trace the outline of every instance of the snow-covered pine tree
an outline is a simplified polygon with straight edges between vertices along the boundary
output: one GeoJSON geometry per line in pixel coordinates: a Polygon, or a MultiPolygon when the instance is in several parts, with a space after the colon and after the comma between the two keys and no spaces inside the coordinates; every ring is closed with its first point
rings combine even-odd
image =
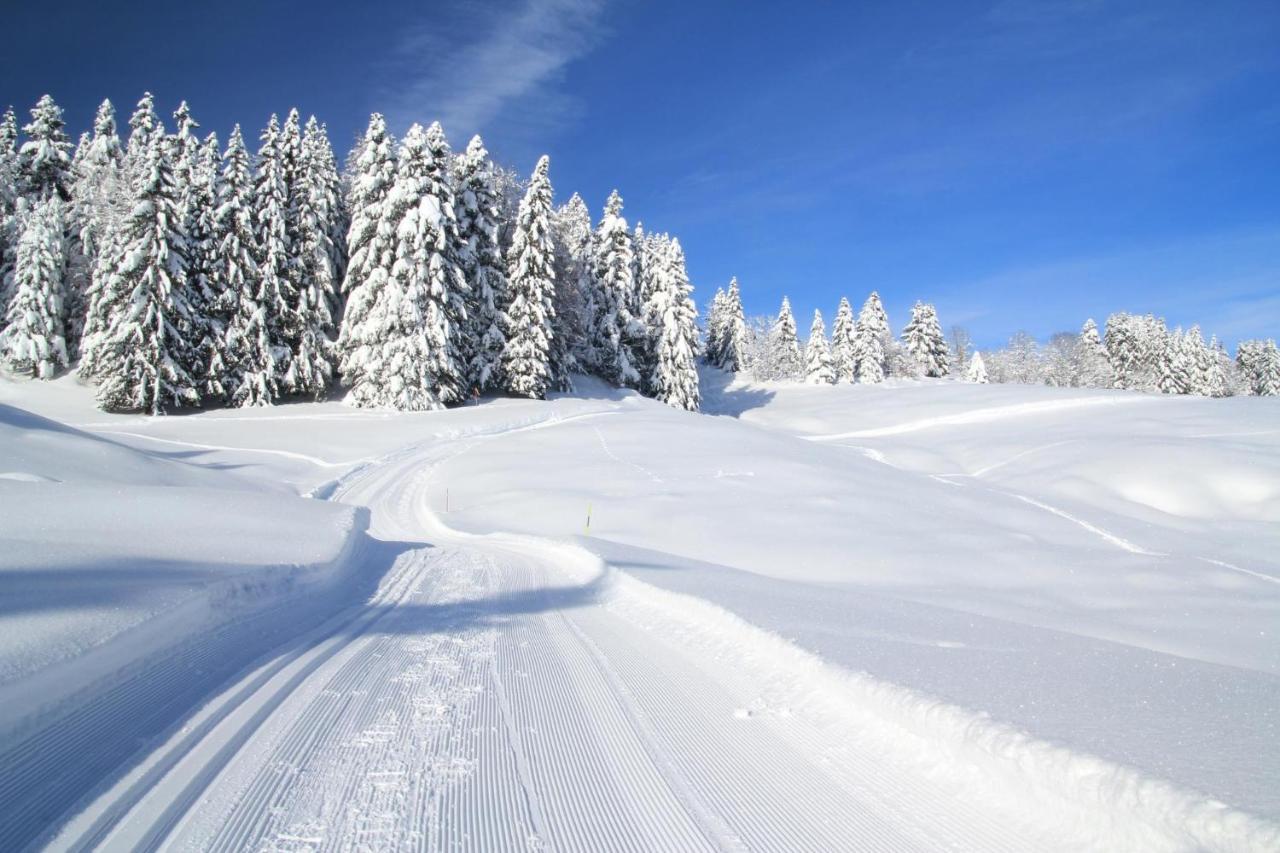
{"type": "Polygon", "coordinates": [[[1156,362],[1157,374],[1157,389],[1166,394],[1190,394],[1193,365],[1187,357],[1187,350],[1182,341],[1183,333],[1180,327],[1164,334],[1159,342],[1159,348],[1156,362]]]}
{"type": "Polygon", "coordinates": [[[471,140],[464,154],[457,160],[456,218],[461,249],[459,260],[469,287],[463,357],[466,388],[483,392],[499,386],[500,367],[505,341],[503,312],[510,298],[502,249],[499,243],[501,200],[488,153],[480,136],[476,135],[471,140]]]}
{"type": "Polygon", "coordinates": [[[1084,387],[1097,388],[1111,388],[1115,386],[1114,377],[1106,348],[1103,343],[1095,320],[1088,318],[1081,329],[1078,344],[1080,351],[1080,364],[1081,374],[1079,384],[1084,387]]]}
{"type": "Polygon", "coordinates": [[[20,188],[20,162],[17,146],[17,122],[13,110],[9,107],[0,119],[0,329],[3,329],[7,306],[10,298],[13,269],[19,232],[16,221],[17,206],[20,188]]]}
{"type": "Polygon", "coordinates": [[[853,382],[856,377],[856,322],[848,299],[842,295],[832,329],[831,344],[830,348],[834,381],[838,383],[853,382]]]}
{"type": "Polygon", "coordinates": [[[117,133],[114,107],[109,100],[103,100],[95,117],[93,135],[76,165],[72,190],[72,201],[68,211],[69,231],[74,238],[69,247],[66,295],[67,311],[67,341],[70,352],[78,352],[89,308],[96,298],[95,271],[112,234],[127,212],[125,206],[130,196],[123,172],[123,149],[117,133]]]}
{"type": "Polygon", "coordinates": [[[84,322],[80,337],[78,373],[83,379],[96,380],[109,360],[109,339],[117,314],[126,310],[131,291],[126,281],[116,274],[125,259],[122,232],[132,212],[139,185],[150,178],[151,147],[156,137],[164,137],[164,129],[155,112],[153,96],[148,91],[139,101],[129,120],[130,136],[114,180],[108,184],[118,187],[118,192],[103,193],[112,201],[109,221],[97,238],[99,243],[85,302],[84,322]]]}
{"type": "Polygon", "coordinates": [[[865,384],[882,383],[888,374],[888,362],[890,346],[890,331],[888,319],[877,292],[873,291],[861,308],[855,328],[854,343],[854,357],[856,381],[865,384]]]}
{"type": "Polygon", "coordinates": [[[47,93],[37,103],[31,110],[31,122],[24,126],[23,130],[27,138],[20,150],[23,187],[23,194],[39,200],[56,195],[64,201],[69,201],[72,180],[71,165],[71,143],[66,133],[62,110],[47,93]]]}
{"type": "Polygon", "coordinates": [[[189,186],[184,194],[186,236],[187,292],[191,317],[186,336],[190,346],[191,362],[185,367],[195,381],[203,404],[221,403],[227,401],[226,373],[227,296],[220,273],[217,189],[220,154],[217,135],[211,134],[197,146],[187,168],[189,186]]]}
{"type": "Polygon", "coordinates": [[[705,326],[705,337],[703,349],[703,358],[708,364],[717,365],[720,357],[720,327],[722,323],[726,296],[723,288],[717,288],[706,313],[705,326]]]}
{"type": "Polygon", "coordinates": [[[1233,393],[1233,382],[1234,364],[1222,345],[1215,335],[1211,337],[1208,347],[1213,361],[1213,366],[1210,376],[1209,395],[1217,398],[1229,396],[1233,393]]]}
{"type": "MultiPolygon", "coordinates": [[[[293,371],[291,345],[301,333],[301,319],[297,312],[298,299],[296,278],[298,273],[289,239],[289,203],[279,119],[273,114],[261,135],[254,182],[254,216],[257,280],[254,285],[254,300],[260,306],[269,344],[269,363],[251,366],[261,375],[242,386],[267,389],[267,397],[253,400],[256,405],[273,403],[283,395],[292,392],[298,381],[293,371]]],[[[248,400],[242,400],[237,405],[248,405],[248,400]]]]}
{"type": "Polygon", "coordinates": [[[323,210],[328,223],[327,243],[330,253],[330,267],[332,278],[329,296],[329,312],[334,324],[334,333],[342,310],[341,287],[347,264],[347,232],[350,225],[342,176],[339,172],[335,155],[324,123],[319,123],[314,132],[304,133],[304,144],[308,145],[308,155],[311,172],[310,182],[313,199],[313,205],[317,211],[323,210]]]}
{"type": "Polygon", "coordinates": [[[738,279],[732,277],[725,295],[725,300],[722,317],[719,326],[719,355],[716,365],[725,371],[736,372],[747,369],[747,331],[738,279]]]}
{"type": "Polygon", "coordinates": [[[1117,389],[1150,390],[1156,387],[1158,363],[1163,351],[1165,334],[1161,328],[1159,335],[1154,334],[1153,318],[1143,318],[1121,312],[1108,316],[1105,334],[1105,345],[1117,389]]]}
{"type": "Polygon", "coordinates": [[[516,395],[543,400],[552,382],[550,359],[552,347],[555,284],[554,245],[551,233],[552,189],[549,177],[549,158],[544,155],[537,163],[524,198],[518,210],[508,260],[509,297],[505,313],[505,345],[502,353],[501,374],[505,390],[516,395]]]}
{"type": "Polygon", "coordinates": [[[153,95],[149,92],[144,92],[129,119],[130,135],[125,151],[125,167],[131,191],[135,180],[142,176],[147,167],[151,139],[154,134],[163,132],[163,127],[155,111],[153,95]]]}
{"type": "MultiPolygon", "coordinates": [[[[347,268],[342,287],[343,294],[353,294],[380,270],[389,272],[393,248],[393,235],[387,230],[379,228],[385,211],[385,200],[396,177],[395,144],[387,129],[384,116],[374,113],[360,142],[350,178],[347,207],[351,220],[347,237],[348,257],[347,268]]],[[[363,321],[363,306],[347,303],[343,326],[363,321]]]]}
{"type": "Polygon", "coordinates": [[[824,322],[820,310],[815,310],[809,338],[805,350],[806,372],[806,383],[816,385],[828,385],[836,382],[831,353],[826,339],[824,322]]]}
{"type": "Polygon", "coordinates": [[[631,307],[633,315],[638,321],[642,331],[638,334],[633,330],[630,335],[624,335],[624,342],[630,345],[634,366],[641,376],[640,389],[645,395],[654,396],[648,384],[657,363],[657,354],[656,350],[661,320],[649,314],[649,306],[653,297],[662,285],[661,280],[666,271],[666,254],[670,240],[668,235],[648,234],[638,222],[632,234],[633,258],[633,275],[635,299],[631,307]]]}
{"type": "Polygon", "coordinates": [[[334,335],[336,331],[333,313],[338,288],[337,250],[333,243],[335,219],[339,217],[337,178],[327,140],[317,120],[311,116],[295,150],[296,110],[290,114],[283,137],[287,144],[282,148],[289,193],[288,227],[291,237],[292,266],[296,275],[294,311],[298,326],[288,340],[291,367],[287,384],[288,393],[321,399],[327,394],[334,372],[334,335]]]}
{"type": "Polygon", "coordinates": [[[687,272],[685,256],[678,239],[656,241],[651,248],[655,250],[646,260],[656,267],[651,294],[643,312],[650,321],[654,340],[654,366],[645,384],[654,398],[671,406],[689,411],[698,411],[700,404],[699,378],[696,365],[697,313],[687,272]]]}
{"type": "Polygon", "coordinates": [[[8,305],[4,331],[0,335],[0,356],[13,372],[41,379],[51,379],[68,365],[63,302],[63,281],[65,262],[63,203],[56,193],[36,201],[33,207],[20,216],[20,235],[17,246],[13,296],[8,305]]]}
{"type": "Polygon", "coordinates": [[[259,301],[252,168],[240,126],[233,127],[224,155],[221,174],[216,186],[217,204],[214,222],[215,268],[213,279],[221,297],[217,313],[226,325],[224,345],[225,377],[221,383],[228,400],[236,406],[268,405],[276,396],[278,387],[271,350],[265,306],[259,301]]]}
{"type": "Polygon", "coordinates": [[[389,237],[389,266],[366,266],[368,259],[362,259],[363,281],[351,292],[348,307],[348,325],[343,328],[343,377],[351,389],[349,400],[356,406],[414,411],[436,409],[461,399],[462,369],[450,327],[450,300],[465,284],[461,270],[453,260],[453,198],[441,193],[439,184],[449,161],[431,144],[430,133],[415,123],[401,142],[395,179],[385,195],[384,209],[374,224],[379,236],[365,246],[377,249],[384,234],[389,237]]]}
{"type": "Polygon", "coordinates": [[[1203,339],[1199,326],[1195,324],[1180,337],[1181,359],[1188,374],[1187,393],[1202,396],[1210,396],[1213,389],[1216,360],[1203,339]]]}
{"type": "Polygon", "coordinates": [[[470,290],[459,259],[462,246],[456,218],[457,207],[451,170],[453,155],[441,124],[437,121],[426,128],[426,140],[430,159],[428,165],[428,196],[436,201],[425,200],[423,204],[433,204],[440,209],[439,227],[442,232],[435,279],[440,289],[447,322],[447,356],[452,374],[451,381],[441,383],[444,403],[451,404],[464,401],[470,390],[467,384],[465,353],[468,349],[467,338],[468,329],[467,306],[470,290]]]}
{"type": "Polygon", "coordinates": [[[576,193],[553,213],[552,224],[556,250],[556,283],[555,316],[553,322],[553,377],[556,373],[557,353],[563,352],[566,364],[570,372],[582,372],[588,363],[588,331],[594,311],[594,278],[592,272],[592,231],[589,211],[584,200],[576,193]]]}
{"type": "Polygon", "coordinates": [[[804,363],[798,340],[796,324],[788,298],[784,296],[779,313],[771,329],[769,342],[775,374],[772,378],[783,380],[801,380],[804,375],[804,363]]]}
{"type": "Polygon", "coordinates": [[[185,238],[181,231],[179,198],[163,133],[152,133],[134,191],[134,203],[120,233],[120,261],[108,289],[127,295],[117,310],[110,312],[97,399],[100,406],[109,411],[138,411],[156,414],[171,406],[198,405],[199,399],[195,381],[182,367],[191,362],[183,330],[191,320],[186,291],[185,238]]]}
{"type": "Polygon", "coordinates": [[[608,198],[603,215],[594,235],[595,308],[590,333],[591,369],[613,385],[637,388],[641,382],[630,343],[636,337],[631,327],[638,324],[631,310],[635,292],[632,238],[622,212],[622,199],[615,189],[608,198]]]}
{"type": "Polygon", "coordinates": [[[975,384],[988,384],[989,380],[985,364],[980,352],[975,351],[969,362],[965,377],[967,382],[975,384]]]}
{"type": "Polygon", "coordinates": [[[1246,393],[1259,396],[1280,396],[1280,353],[1274,340],[1251,340],[1239,342],[1236,360],[1246,393]]]}
{"type": "Polygon", "coordinates": [[[913,308],[911,318],[904,328],[901,338],[908,355],[915,360],[921,374],[927,377],[945,377],[949,372],[950,358],[946,342],[934,307],[930,304],[917,302],[913,308]]]}

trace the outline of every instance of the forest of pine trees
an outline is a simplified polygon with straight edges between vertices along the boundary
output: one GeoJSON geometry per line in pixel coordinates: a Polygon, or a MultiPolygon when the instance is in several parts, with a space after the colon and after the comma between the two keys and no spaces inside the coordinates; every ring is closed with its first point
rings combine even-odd
{"type": "MultiPolygon", "coordinates": [[[[493,162],[478,135],[455,155],[439,123],[413,126],[397,141],[376,113],[341,172],[324,124],[293,111],[269,118],[252,153],[238,125],[222,147],[214,133],[202,137],[190,106],[180,102],[167,129],[149,92],[137,102],[123,142],[112,103],[103,101],[92,127],[73,148],[60,107],[46,94],[30,111],[31,121],[20,128],[12,108],[0,120],[0,362],[12,373],[46,380],[71,369],[96,386],[104,410],[155,413],[186,407],[268,405],[288,399],[321,399],[342,386],[352,405],[417,411],[459,404],[487,392],[543,399],[549,391],[572,389],[571,373],[588,372],[688,411],[699,407],[697,314],[682,247],[672,236],[629,229],[618,192],[610,194],[597,228],[579,195],[555,207],[548,157],[541,158],[527,184],[493,162]]],[[[728,348],[723,364],[733,369],[744,364],[742,348],[728,348]]]]}
{"type": "Polygon", "coordinates": [[[168,131],[149,92],[137,102],[122,142],[114,107],[104,100],[87,132],[73,145],[60,107],[46,94],[21,127],[12,108],[0,118],[0,363],[13,374],[48,380],[70,369],[97,385],[97,400],[107,410],[155,413],[183,407],[268,405],[288,399],[322,399],[339,386],[355,406],[417,410],[460,404],[485,392],[543,399],[548,392],[572,390],[572,373],[590,373],[678,408],[696,411],[700,404],[697,362],[771,381],[876,384],[890,377],[960,377],[969,382],[1015,382],[1212,396],[1280,394],[1280,354],[1274,340],[1242,341],[1234,358],[1197,327],[1169,329],[1156,317],[1120,313],[1041,343],[1018,332],[1004,349],[977,354],[958,328],[949,344],[934,306],[918,302],[897,340],[878,294],[872,291],[857,314],[846,297],[837,306],[829,339],[819,311],[803,344],[787,298],[774,318],[746,318],[737,278],[715,293],[701,339],[683,250],[677,238],[628,224],[619,192],[612,192],[594,229],[587,204],[576,194],[556,208],[548,158],[542,157],[527,183],[492,161],[480,136],[454,154],[439,123],[413,126],[397,141],[377,113],[340,170],[324,124],[293,111],[269,118],[252,153],[238,124],[221,147],[216,134],[203,136],[187,102],[179,103],[168,131]]]}
{"type": "Polygon", "coordinates": [[[1280,353],[1274,340],[1243,341],[1233,360],[1215,337],[1206,341],[1198,327],[1168,329],[1159,318],[1118,313],[1108,318],[1104,335],[1093,320],[1088,320],[1079,333],[1059,333],[1043,347],[1027,333],[1016,333],[1005,348],[985,355],[972,350],[965,330],[954,328],[949,342],[933,305],[917,301],[898,341],[892,337],[888,317],[877,293],[871,293],[855,319],[849,299],[841,298],[828,339],[821,311],[815,311],[807,342],[801,347],[789,300],[784,299],[777,317],[745,318],[737,280],[731,280],[729,289],[716,291],[706,321],[704,360],[711,366],[748,373],[757,380],[802,382],[819,385],[849,383],[877,384],[891,377],[913,379],[953,376],[977,385],[990,382],[1119,389],[1218,397],[1237,395],[1280,396],[1280,353]]]}

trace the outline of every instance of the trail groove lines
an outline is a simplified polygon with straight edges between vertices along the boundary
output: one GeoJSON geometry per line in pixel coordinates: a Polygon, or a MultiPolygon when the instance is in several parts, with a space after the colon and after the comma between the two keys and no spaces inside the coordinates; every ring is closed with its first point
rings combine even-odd
{"type": "Polygon", "coordinates": [[[931,417],[889,426],[822,435],[803,435],[798,437],[812,441],[829,441],[853,438],[869,438],[903,434],[937,427],[981,423],[1044,414],[1073,409],[1153,402],[1153,398],[1132,395],[1128,396],[1093,396],[1025,403],[979,409],[954,414],[931,417]]]}

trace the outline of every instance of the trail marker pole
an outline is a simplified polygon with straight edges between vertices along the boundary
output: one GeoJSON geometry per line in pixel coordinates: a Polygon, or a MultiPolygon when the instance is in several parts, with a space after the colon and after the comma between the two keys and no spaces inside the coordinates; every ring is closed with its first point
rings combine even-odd
{"type": "Polygon", "coordinates": [[[589,501],[587,510],[586,523],[584,531],[584,535],[589,535],[591,519],[592,510],[592,506],[589,501]]]}
{"type": "Polygon", "coordinates": [[[447,514],[450,510],[449,495],[449,490],[450,489],[446,488],[446,505],[445,510],[447,514]]]}

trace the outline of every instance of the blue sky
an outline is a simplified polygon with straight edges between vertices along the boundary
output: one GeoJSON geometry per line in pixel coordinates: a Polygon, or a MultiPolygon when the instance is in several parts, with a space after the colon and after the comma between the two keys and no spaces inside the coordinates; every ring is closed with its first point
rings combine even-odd
{"type": "Polygon", "coordinates": [[[654,2],[587,0],[503,0],[495,3],[307,2],[183,4],[137,0],[128,4],[70,3],[53,15],[41,3],[5,4],[10,37],[0,57],[0,100],[24,111],[46,90],[64,106],[74,131],[85,129],[100,98],[110,96],[125,116],[143,89],[152,89],[166,112],[186,97],[206,130],[261,127],[269,114],[295,105],[328,123],[336,145],[344,150],[376,108],[398,126],[440,118],[456,147],[478,130],[498,158],[524,172],[546,151],[560,200],[579,190],[596,215],[611,187],[622,190],[629,218],[682,238],[700,301],[737,274],[750,313],[771,313],[788,293],[804,325],[815,306],[829,316],[842,293],[857,303],[878,288],[897,327],[916,298],[936,302],[944,325],[963,324],[985,348],[1021,328],[1043,337],[1115,310],[1154,311],[1175,324],[1199,323],[1228,340],[1280,334],[1280,5],[1273,1],[1113,3],[1106,0],[842,3],[654,2]]]}

